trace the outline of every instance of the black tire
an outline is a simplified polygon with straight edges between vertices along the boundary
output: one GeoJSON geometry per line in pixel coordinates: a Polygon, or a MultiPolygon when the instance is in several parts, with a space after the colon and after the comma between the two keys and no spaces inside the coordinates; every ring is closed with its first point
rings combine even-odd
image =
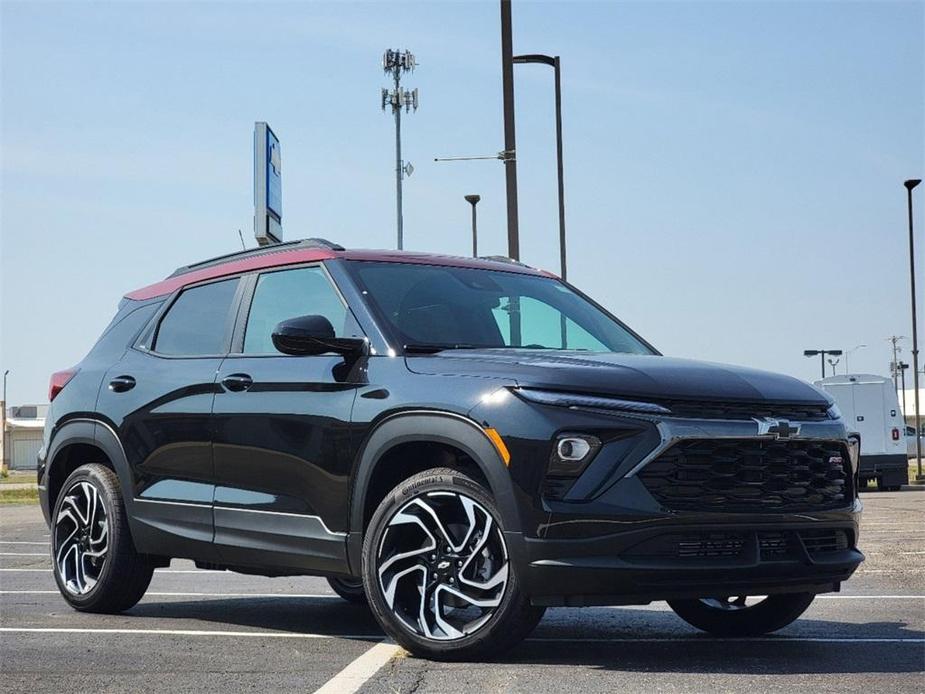
{"type": "Polygon", "coordinates": [[[811,593],[793,593],[768,596],[758,604],[731,609],[714,606],[706,599],[668,601],[670,606],[676,614],[689,624],[701,630],[717,636],[739,637],[756,636],[776,631],[785,627],[801,616],[812,602],[815,596],[811,593]]]}
{"type": "Polygon", "coordinates": [[[896,492],[901,490],[901,485],[889,485],[883,487],[883,491],[892,492],[896,492]]]}
{"type": "MultiPolygon", "coordinates": [[[[509,558],[503,539],[503,530],[494,500],[483,486],[461,472],[447,468],[437,468],[419,473],[402,482],[386,496],[373,515],[365,535],[362,557],[364,583],[371,610],[387,634],[408,651],[417,656],[446,661],[483,660],[495,658],[524,639],[542,619],[545,608],[532,606],[522,589],[516,568],[509,558]],[[461,637],[439,640],[420,634],[420,620],[416,631],[395,614],[384,596],[379,577],[379,550],[383,545],[383,538],[397,512],[415,500],[430,499],[433,492],[448,492],[459,501],[465,497],[481,506],[484,513],[491,518],[493,525],[485,527],[485,536],[491,535],[495,544],[500,535],[504,562],[489,559],[497,574],[502,573],[507,577],[500,593],[492,599],[499,601],[486,618],[470,631],[466,630],[461,637]]],[[[469,563],[487,555],[488,549],[475,549],[456,575],[462,577],[469,563]]],[[[439,569],[447,562],[438,562],[430,566],[439,569]]],[[[426,587],[429,574],[425,571],[423,580],[426,587]]],[[[463,589],[461,577],[457,588],[463,589]]],[[[464,539],[459,546],[465,545],[468,539],[464,539]]],[[[442,569],[451,572],[457,569],[442,569]]]]}
{"type": "Polygon", "coordinates": [[[368,603],[363,585],[362,579],[349,579],[338,577],[328,577],[327,581],[332,589],[343,599],[351,604],[367,606],[368,603]]]}
{"type": "Polygon", "coordinates": [[[100,464],[86,464],[74,471],[63,484],[51,517],[51,553],[54,577],[61,593],[70,606],[79,611],[102,613],[118,613],[131,608],[142,598],[150,583],[154,569],[153,563],[146,557],[136,552],[131,536],[118,478],[110,468],[100,464]],[[99,573],[94,585],[83,592],[76,594],[63,575],[55,554],[66,545],[59,533],[66,534],[65,520],[57,522],[70,494],[86,488],[81,484],[90,484],[96,491],[108,522],[107,552],[100,563],[99,573]]]}

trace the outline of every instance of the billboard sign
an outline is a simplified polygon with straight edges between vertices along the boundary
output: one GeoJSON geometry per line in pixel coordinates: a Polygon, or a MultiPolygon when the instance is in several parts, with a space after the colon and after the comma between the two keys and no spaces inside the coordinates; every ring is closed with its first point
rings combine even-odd
{"type": "Polygon", "coordinates": [[[255,236],[260,246],[282,242],[282,199],[281,176],[281,152],[279,140],[265,122],[256,122],[254,133],[254,174],[255,236]]]}

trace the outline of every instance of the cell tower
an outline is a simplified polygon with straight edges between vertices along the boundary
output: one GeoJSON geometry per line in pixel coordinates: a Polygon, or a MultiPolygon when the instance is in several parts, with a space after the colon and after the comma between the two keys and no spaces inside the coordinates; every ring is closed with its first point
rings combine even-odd
{"type": "Polygon", "coordinates": [[[403,250],[402,182],[405,176],[411,176],[414,168],[410,162],[406,165],[402,160],[401,147],[401,113],[403,108],[407,112],[418,109],[418,89],[408,90],[401,87],[400,81],[403,73],[413,71],[415,67],[415,56],[409,51],[402,52],[389,49],[383,54],[383,68],[385,73],[393,75],[394,88],[390,90],[385,88],[381,89],[381,106],[384,112],[390,105],[395,119],[396,145],[396,195],[397,217],[397,249],[403,250]]]}

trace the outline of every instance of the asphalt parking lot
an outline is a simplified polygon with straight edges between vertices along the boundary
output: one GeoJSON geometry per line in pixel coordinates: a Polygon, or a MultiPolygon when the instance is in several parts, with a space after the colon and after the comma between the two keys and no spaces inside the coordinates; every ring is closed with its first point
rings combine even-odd
{"type": "Polygon", "coordinates": [[[186,560],[157,571],[146,598],[130,612],[116,616],[82,614],[69,609],[57,593],[48,558],[48,535],[37,505],[0,507],[0,690],[13,692],[268,691],[455,692],[740,691],[925,692],[925,492],[867,493],[861,545],[868,559],[842,593],[819,597],[801,621],[770,637],[746,640],[717,639],[699,633],[676,618],[664,603],[635,608],[552,609],[529,640],[494,663],[442,664],[411,658],[386,641],[367,611],[337,599],[321,578],[264,578],[197,570],[186,560]]]}

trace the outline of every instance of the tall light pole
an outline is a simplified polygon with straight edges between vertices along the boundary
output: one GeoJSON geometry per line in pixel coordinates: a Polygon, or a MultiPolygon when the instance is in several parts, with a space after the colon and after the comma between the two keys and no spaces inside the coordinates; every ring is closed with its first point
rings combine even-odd
{"type": "Polygon", "coordinates": [[[919,384],[918,377],[919,370],[918,362],[917,330],[914,247],[912,190],[921,183],[921,179],[910,179],[903,182],[907,192],[907,201],[909,240],[912,330],[913,379],[915,410],[916,448],[917,462],[917,481],[925,480],[922,470],[922,454],[920,420],[919,384]]]}
{"type": "Polygon", "coordinates": [[[397,221],[397,249],[403,250],[402,182],[405,175],[410,176],[413,171],[411,163],[406,166],[402,160],[401,145],[401,112],[404,107],[406,113],[412,109],[416,111],[418,107],[418,89],[408,90],[401,87],[400,82],[402,73],[414,71],[415,65],[415,56],[409,51],[402,52],[389,49],[383,54],[383,68],[386,73],[392,75],[395,87],[391,90],[385,88],[381,89],[381,106],[384,112],[387,106],[391,106],[395,121],[396,153],[396,199],[397,221]]]}
{"type": "Polygon", "coordinates": [[[563,280],[567,280],[566,243],[564,189],[564,176],[562,130],[561,99],[560,57],[537,54],[527,54],[513,57],[513,63],[518,64],[538,63],[551,66],[554,70],[556,133],[557,167],[560,261],[560,275],[563,280]]]}
{"type": "Polygon", "coordinates": [[[845,351],[845,374],[848,375],[849,373],[849,358],[850,354],[859,349],[868,347],[866,344],[861,344],[845,351]]]}
{"type": "Polygon", "coordinates": [[[471,207],[472,246],[472,255],[474,259],[478,257],[477,218],[476,207],[481,198],[476,194],[465,195],[464,197],[466,201],[470,203],[471,207]]]}
{"type": "MultiPolygon", "coordinates": [[[[505,165],[508,243],[508,256],[515,260],[520,260],[516,158],[515,115],[514,110],[513,53],[511,0],[500,0],[501,28],[501,42],[504,142],[503,160],[505,165]]],[[[517,330],[519,334],[519,312],[517,330]]]]}
{"type": "Polygon", "coordinates": [[[835,356],[841,356],[844,352],[841,350],[804,350],[804,356],[807,357],[820,356],[822,371],[822,378],[825,379],[825,359],[826,355],[835,356]]]}

